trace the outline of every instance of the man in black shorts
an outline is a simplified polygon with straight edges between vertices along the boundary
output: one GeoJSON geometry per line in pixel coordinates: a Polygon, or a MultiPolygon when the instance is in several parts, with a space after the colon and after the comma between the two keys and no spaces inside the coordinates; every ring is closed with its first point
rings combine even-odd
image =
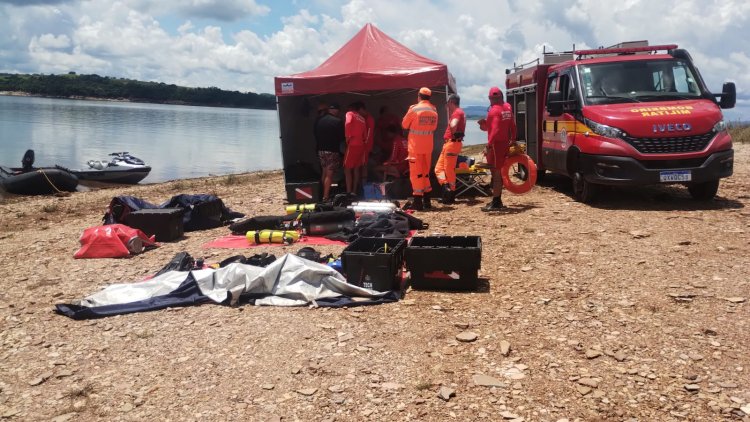
{"type": "Polygon", "coordinates": [[[340,109],[339,105],[335,103],[329,106],[328,113],[316,120],[314,130],[314,134],[317,146],[317,150],[322,170],[321,180],[323,185],[323,202],[328,202],[330,199],[330,190],[334,174],[342,166],[342,157],[340,151],[340,145],[345,142],[344,121],[338,116],[340,109]]]}

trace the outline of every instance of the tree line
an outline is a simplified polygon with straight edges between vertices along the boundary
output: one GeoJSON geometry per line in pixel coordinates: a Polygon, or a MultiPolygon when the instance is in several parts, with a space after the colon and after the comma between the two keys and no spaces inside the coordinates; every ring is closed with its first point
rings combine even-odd
{"type": "Polygon", "coordinates": [[[244,108],[267,109],[276,109],[275,97],[271,94],[243,93],[236,91],[226,91],[215,87],[203,88],[191,88],[169,84],[110,77],[93,74],[88,75],[71,72],[63,75],[21,74],[0,74],[0,91],[18,91],[33,95],[68,98],[83,97],[105,99],[116,99],[143,102],[244,108]]]}

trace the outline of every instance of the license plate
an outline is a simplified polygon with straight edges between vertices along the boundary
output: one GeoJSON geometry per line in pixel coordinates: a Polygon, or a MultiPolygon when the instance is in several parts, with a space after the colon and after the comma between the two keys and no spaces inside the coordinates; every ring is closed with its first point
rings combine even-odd
{"type": "Polygon", "coordinates": [[[664,171],[660,172],[660,182],[664,183],[671,182],[686,182],[691,181],[691,170],[681,170],[679,171],[664,171]]]}

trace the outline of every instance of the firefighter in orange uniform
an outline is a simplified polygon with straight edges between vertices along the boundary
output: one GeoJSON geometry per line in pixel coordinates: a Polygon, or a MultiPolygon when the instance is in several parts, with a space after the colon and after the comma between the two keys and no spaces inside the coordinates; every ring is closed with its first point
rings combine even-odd
{"type": "Polygon", "coordinates": [[[443,189],[442,204],[450,204],[454,202],[456,185],[456,172],[455,172],[458,156],[461,152],[466,123],[465,113],[460,107],[460,97],[455,94],[451,94],[448,98],[447,107],[449,115],[449,122],[443,137],[444,143],[441,153],[435,167],[435,174],[443,189]]]}
{"type": "Polygon", "coordinates": [[[402,121],[402,129],[409,130],[408,139],[408,156],[411,183],[414,197],[412,208],[418,210],[431,208],[430,195],[432,189],[429,176],[431,168],[431,159],[434,135],[438,122],[438,116],[435,106],[430,102],[431,92],[429,88],[421,87],[418,94],[418,103],[411,106],[402,121]]]}

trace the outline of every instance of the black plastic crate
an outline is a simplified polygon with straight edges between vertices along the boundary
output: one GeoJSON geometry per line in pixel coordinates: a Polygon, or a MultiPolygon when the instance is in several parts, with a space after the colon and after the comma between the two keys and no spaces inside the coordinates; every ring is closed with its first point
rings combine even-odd
{"type": "Polygon", "coordinates": [[[291,204],[308,203],[316,203],[320,201],[321,197],[321,185],[320,181],[309,181],[307,182],[292,182],[286,183],[287,202],[291,204]]]}
{"type": "Polygon", "coordinates": [[[143,209],[132,212],[126,215],[124,223],[128,226],[142,231],[149,236],[154,235],[156,240],[162,242],[175,240],[183,237],[184,227],[183,218],[184,208],[161,208],[159,209],[143,209]]]}
{"type": "Polygon", "coordinates": [[[348,283],[378,291],[401,290],[401,276],[404,252],[406,243],[404,239],[374,238],[359,237],[341,252],[343,272],[347,279],[348,283]]]}
{"type": "Polygon", "coordinates": [[[482,248],[481,237],[477,236],[433,236],[431,237],[414,237],[406,248],[405,253],[406,266],[411,275],[411,286],[415,289],[442,290],[476,290],[478,286],[478,271],[481,265],[481,252],[482,248]]]}

